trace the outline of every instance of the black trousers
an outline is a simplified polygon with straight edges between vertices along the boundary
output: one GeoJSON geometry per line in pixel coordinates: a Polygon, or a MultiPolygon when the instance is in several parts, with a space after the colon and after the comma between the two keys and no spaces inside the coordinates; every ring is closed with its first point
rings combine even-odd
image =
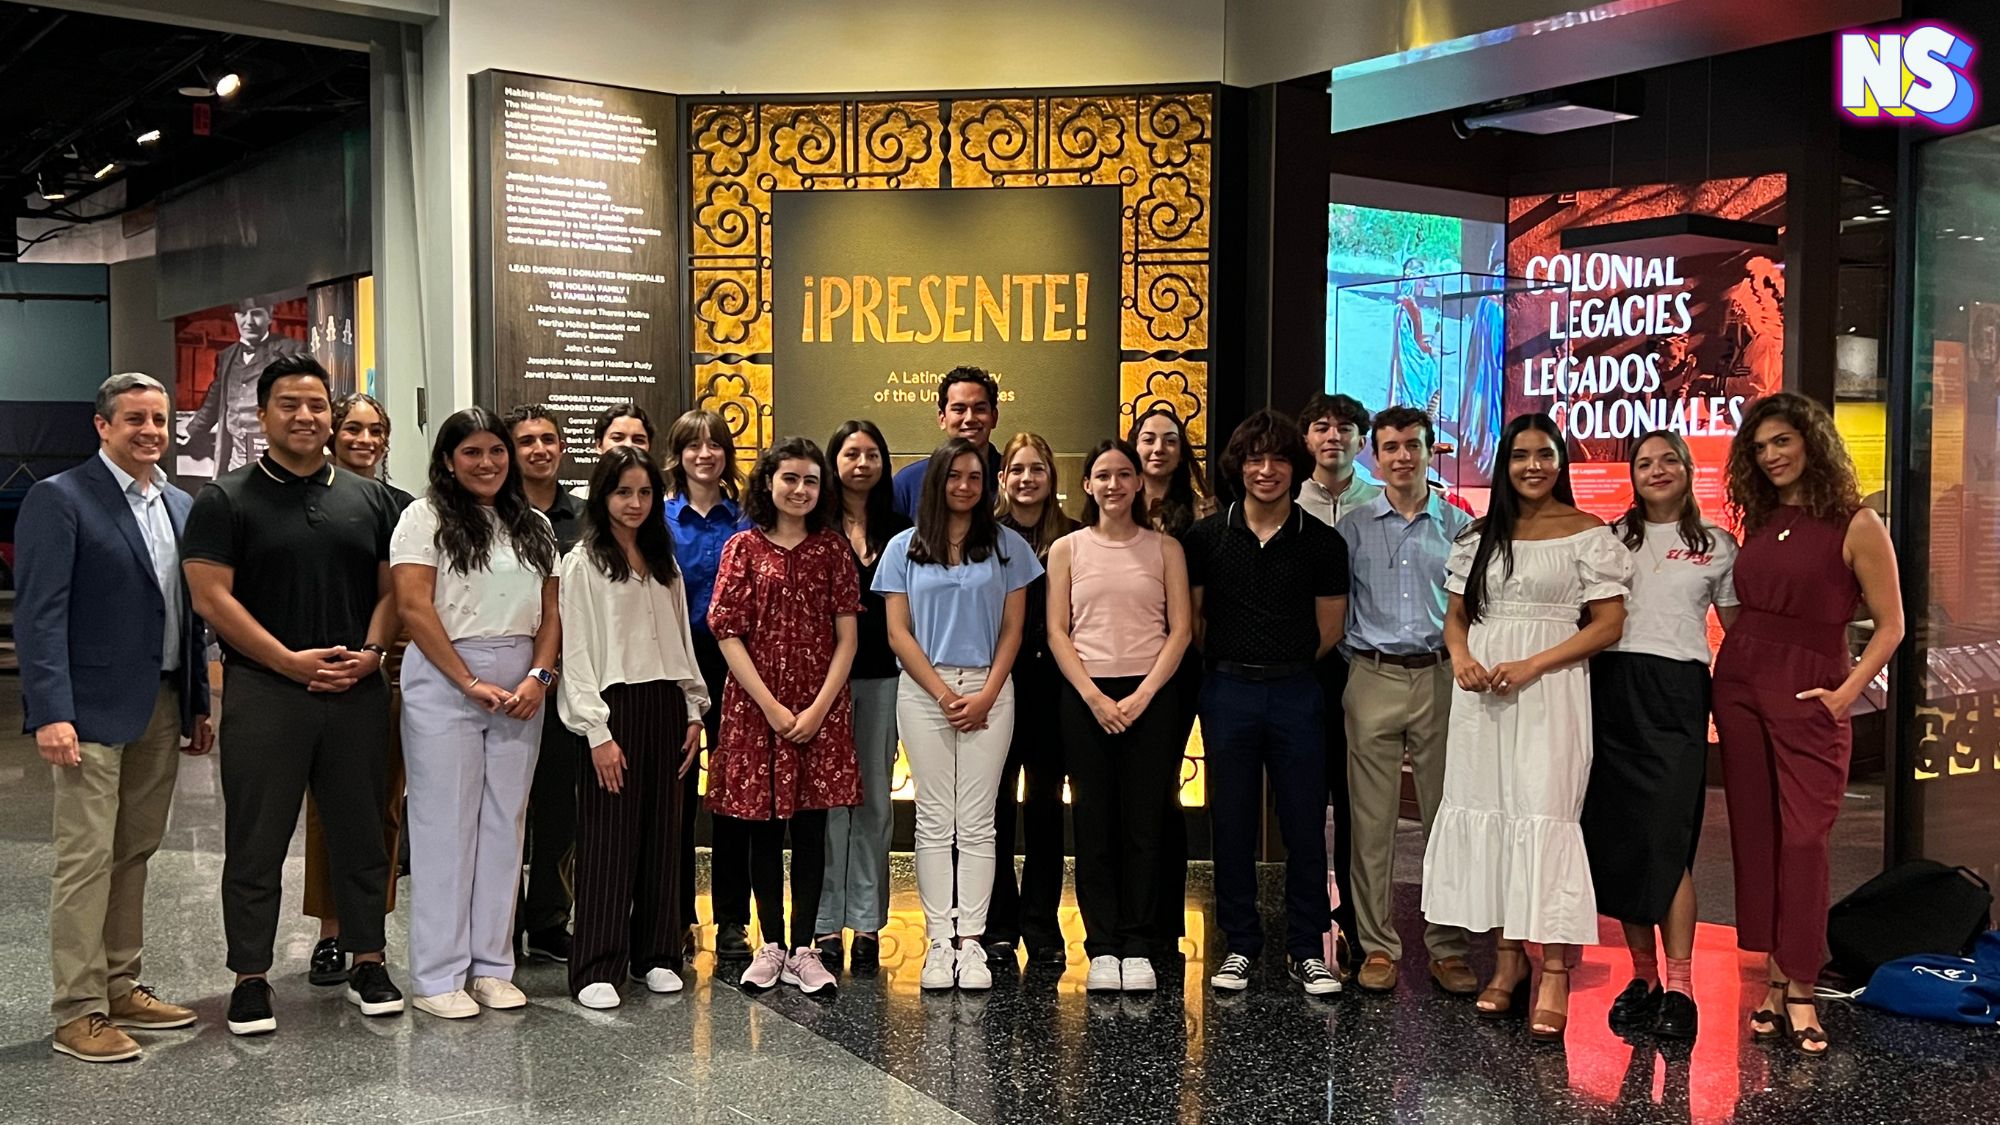
{"type": "Polygon", "coordinates": [[[1198,713],[1203,671],[1201,654],[1191,646],[1162,696],[1170,698],[1175,729],[1175,780],[1167,801],[1158,858],[1154,944],[1156,954],[1178,953],[1179,940],[1185,935],[1186,876],[1189,859],[1186,814],[1180,801],[1181,771],[1185,765],[1185,753],[1198,713]]]}
{"type": "Polygon", "coordinates": [[[984,939],[987,943],[1020,940],[1032,951],[1061,950],[1064,944],[1057,916],[1062,890],[1065,848],[1063,790],[1065,771],[1057,703],[1061,678],[1052,658],[1024,656],[1012,674],[1015,693],[1015,723],[1001,779],[995,814],[995,876],[984,939]],[[1025,856],[1017,883],[1014,862],[1018,806],[1025,856]]]}
{"type": "Polygon", "coordinates": [[[592,983],[621,983],[629,972],[639,975],[654,967],[680,968],[685,921],[680,909],[682,786],[676,776],[686,724],[686,703],[678,686],[665,680],[636,685],[617,684],[601,692],[610,709],[609,727],[626,760],[621,792],[606,791],[593,770],[577,792],[576,883],[575,927],[568,973],[572,996],[592,983]]]}
{"type": "MultiPolygon", "coordinates": [[[[711,912],[714,923],[745,925],[749,923],[751,891],[747,841],[742,838],[739,821],[711,815],[711,912]]],[[[707,746],[712,750],[718,744],[722,694],[728,668],[715,639],[705,631],[696,631],[692,639],[699,669],[712,702],[703,719],[707,746]]],[[[683,808],[686,812],[681,829],[681,901],[683,918],[691,925],[698,921],[695,906],[695,811],[699,806],[699,770],[691,770],[683,782],[683,808]]]]}
{"type": "Polygon", "coordinates": [[[1350,889],[1351,843],[1350,797],[1347,764],[1348,750],[1343,701],[1349,665],[1336,649],[1318,661],[1315,670],[1324,699],[1324,731],[1327,789],[1329,802],[1335,813],[1332,865],[1341,903],[1332,909],[1332,918],[1342,934],[1348,935],[1351,950],[1358,925],[1350,889]]]}
{"type": "Polygon", "coordinates": [[[223,913],[229,969],[240,974],[269,972],[280,908],[283,866],[308,791],[317,806],[325,837],[343,952],[379,953],[386,945],[383,908],[391,868],[382,830],[390,739],[390,691],[382,676],[367,677],[342,693],[314,693],[280,675],[240,664],[226,667],[219,744],[221,784],[225,802],[225,854],[222,876],[223,913]]]}
{"type": "Polygon", "coordinates": [[[750,883],[755,895],[761,940],[795,949],[812,946],[825,873],[827,816],[825,810],[798,810],[790,820],[751,821],[714,815],[716,827],[738,833],[747,842],[750,883]],[[785,841],[789,826],[792,846],[791,868],[792,912],[789,934],[785,925],[785,841]]]}
{"type": "Polygon", "coordinates": [[[515,929],[536,932],[564,927],[570,921],[572,902],[572,862],[577,841],[579,809],[579,783],[589,750],[582,737],[569,730],[553,712],[544,719],[538,757],[531,785],[524,853],[526,875],[515,929]]]}
{"type": "MultiPolygon", "coordinates": [[[[1060,698],[1059,718],[1073,801],[1076,850],[1076,896],[1086,929],[1085,949],[1088,956],[1150,957],[1155,942],[1160,855],[1170,797],[1175,793],[1182,747],[1173,741],[1181,726],[1173,700],[1162,694],[1123,734],[1106,733],[1081,695],[1065,682],[1060,698]]],[[[1129,695],[1143,682],[1144,676],[1094,679],[1098,689],[1115,701],[1129,695]]]]}

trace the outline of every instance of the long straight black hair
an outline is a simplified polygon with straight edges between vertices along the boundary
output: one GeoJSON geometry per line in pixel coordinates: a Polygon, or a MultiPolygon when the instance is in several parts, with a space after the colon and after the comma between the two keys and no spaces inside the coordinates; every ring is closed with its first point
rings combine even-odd
{"type": "Polygon", "coordinates": [[[669,585],[679,576],[671,532],[665,524],[663,502],[666,492],[664,475],[649,451],[623,444],[614,446],[601,455],[590,480],[582,523],[581,548],[587,551],[590,561],[616,583],[636,578],[626,554],[614,537],[608,503],[628,469],[642,469],[653,492],[653,501],[643,522],[636,528],[635,545],[651,578],[662,586],[669,585]]]}
{"type": "MultiPolygon", "coordinates": [[[[984,451],[964,438],[954,437],[941,444],[930,457],[920,495],[914,532],[908,551],[909,562],[919,564],[951,565],[949,524],[951,513],[945,494],[951,467],[960,456],[973,456],[982,474],[990,471],[984,451]]],[[[1003,564],[1008,560],[999,551],[998,523],[990,503],[976,503],[970,514],[970,524],[960,552],[960,563],[977,563],[996,555],[1003,564]]]]}
{"type": "Polygon", "coordinates": [[[488,518],[478,501],[457,479],[451,465],[455,449],[478,433],[495,436],[506,450],[508,470],[491,508],[522,566],[544,576],[554,573],[558,547],[549,522],[526,500],[519,465],[508,429],[496,414],[477,406],[455,412],[442,422],[435,442],[429,470],[428,500],[436,507],[440,521],[434,543],[454,571],[466,574],[489,567],[495,534],[495,521],[488,518]]]}
{"type": "Polygon", "coordinates": [[[1489,507],[1485,516],[1461,532],[1461,537],[1477,536],[1477,545],[1462,597],[1468,622],[1479,622],[1487,595],[1487,571],[1496,550],[1504,560],[1503,575],[1511,575],[1513,564],[1513,541],[1520,514],[1520,500],[1511,478],[1510,466],[1514,448],[1521,434],[1531,431],[1549,436],[1558,457],[1558,474],[1551,496],[1564,504],[1574,504],[1568,453],[1559,427],[1547,413],[1520,414],[1508,422],[1502,433],[1496,455],[1489,507]]]}
{"type": "MultiPolygon", "coordinates": [[[[866,437],[875,444],[881,459],[881,471],[877,481],[866,496],[863,509],[865,521],[864,536],[870,558],[878,557],[889,541],[904,525],[894,510],[894,491],[887,442],[877,426],[869,420],[849,420],[837,428],[826,447],[827,470],[833,475],[831,481],[823,485],[823,490],[837,497],[845,493],[846,487],[839,474],[838,458],[845,445],[857,435],[866,437]]],[[[835,504],[835,513],[844,512],[844,506],[835,504]]]]}

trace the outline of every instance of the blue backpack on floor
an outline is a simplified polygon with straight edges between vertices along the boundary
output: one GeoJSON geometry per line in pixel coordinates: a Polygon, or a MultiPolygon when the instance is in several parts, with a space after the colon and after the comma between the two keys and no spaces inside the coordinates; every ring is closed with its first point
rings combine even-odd
{"type": "Polygon", "coordinates": [[[1979,936],[1970,959],[1946,955],[1919,955],[1892,960],[1878,967],[1866,987],[1854,996],[1855,1001],[1892,1013],[1916,1018],[1985,1026],[2000,1026],[2000,931],[1990,931],[1979,936]]]}

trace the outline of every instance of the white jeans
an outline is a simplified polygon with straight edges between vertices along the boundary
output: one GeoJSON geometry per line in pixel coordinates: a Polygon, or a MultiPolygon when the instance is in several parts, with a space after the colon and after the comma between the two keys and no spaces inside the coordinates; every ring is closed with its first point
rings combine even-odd
{"type": "MultiPolygon", "coordinates": [[[[988,714],[987,729],[963,734],[949,726],[938,703],[906,673],[900,677],[897,696],[898,731],[909,759],[916,790],[914,835],[916,876],[929,939],[954,937],[953,902],[957,901],[957,933],[976,937],[984,933],[996,867],[995,819],[1000,779],[1008,755],[1014,721],[1014,691],[1011,676],[988,714]],[[959,855],[954,873],[953,846],[959,855]]],[[[960,695],[976,693],[987,683],[987,668],[936,667],[946,686],[960,695]]]]}

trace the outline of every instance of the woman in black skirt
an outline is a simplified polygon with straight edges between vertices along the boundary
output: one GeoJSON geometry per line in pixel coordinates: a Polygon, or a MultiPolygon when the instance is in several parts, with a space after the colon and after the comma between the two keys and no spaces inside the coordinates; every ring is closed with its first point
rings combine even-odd
{"type": "Polygon", "coordinates": [[[1725,628],[1735,619],[1737,600],[1729,577],[1738,546],[1728,533],[1703,519],[1692,489],[1696,469],[1683,438],[1666,430],[1643,435],[1629,461],[1635,500],[1613,527],[1636,558],[1623,638],[1591,662],[1595,750],[1582,821],[1599,911],[1621,921],[1635,974],[1611,1007],[1613,1030],[1650,1032],[1665,1038],[1691,1039],[1698,1024],[1690,977],[1697,906],[1690,872],[1702,821],[1710,709],[1708,611],[1712,605],[1725,628]],[[1654,943],[1656,926],[1667,958],[1663,976],[1654,943]]]}

